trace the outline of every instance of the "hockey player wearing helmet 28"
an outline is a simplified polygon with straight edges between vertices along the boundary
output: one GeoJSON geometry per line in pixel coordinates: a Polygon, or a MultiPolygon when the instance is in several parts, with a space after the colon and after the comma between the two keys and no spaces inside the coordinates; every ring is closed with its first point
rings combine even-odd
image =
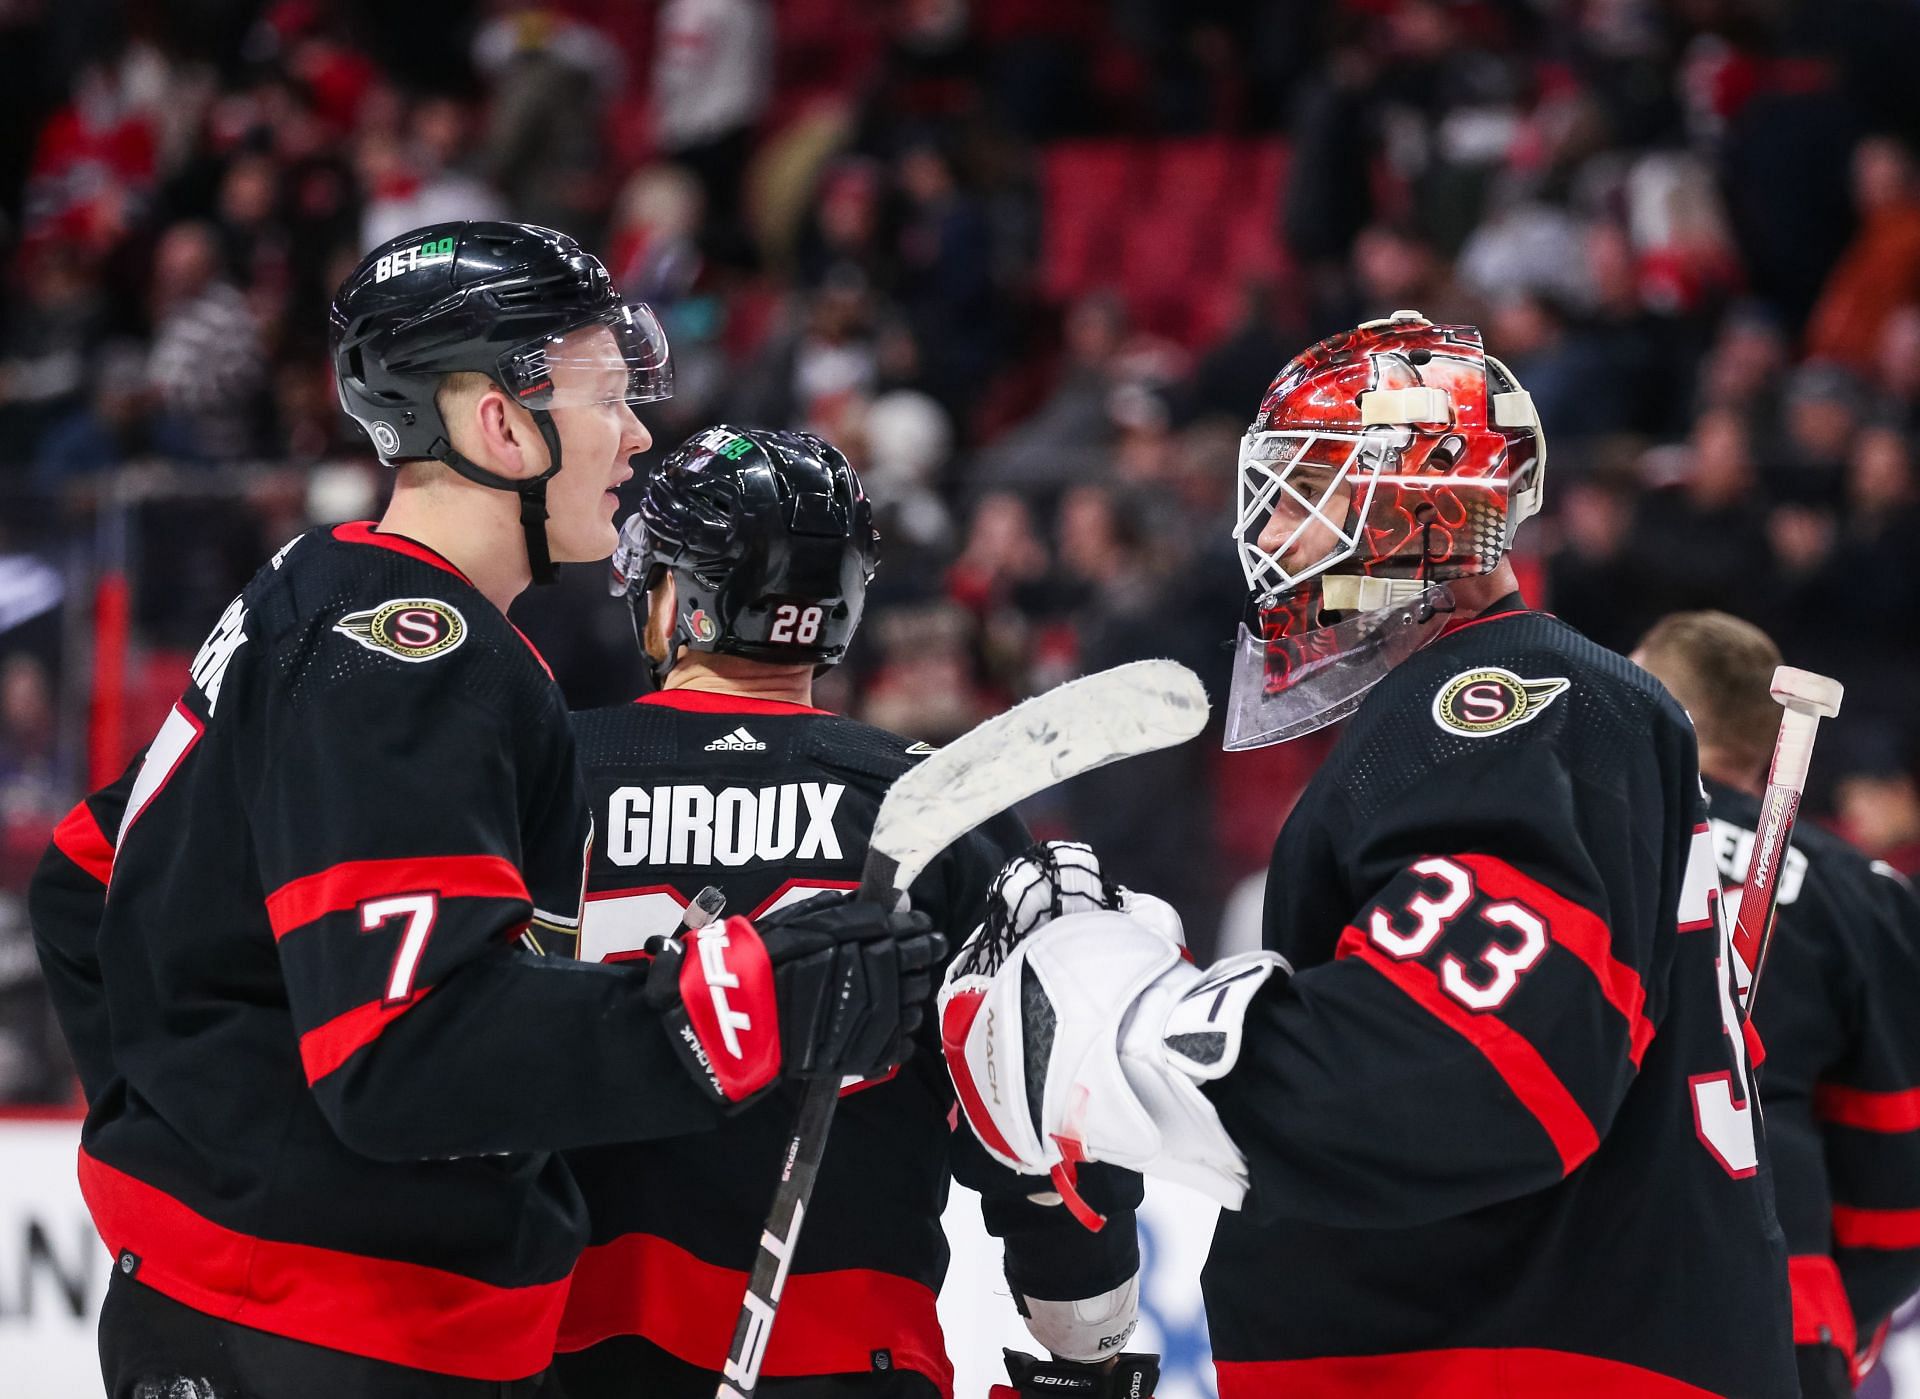
{"type": "Polygon", "coordinates": [[[1545,447],[1528,398],[1471,329],[1400,312],[1317,344],[1280,371],[1243,443],[1236,541],[1252,594],[1227,717],[1227,747],[1246,748],[1349,722],[1278,837],[1266,893],[1264,949],[1195,970],[1122,910],[1060,917],[985,966],[965,947],[941,999],[947,1054],[973,1124],[996,1157],[1070,1187],[1079,1161],[1113,1162],[1201,1187],[1225,1205],[1202,1282],[1222,1399],[1581,1395],[1591,1399],[1790,1399],[1796,1392],[1787,1278],[1717,902],[1693,730],[1653,678],[1522,602],[1506,555],[1516,526],[1539,505],[1545,447]],[[1026,1066],[981,1093],[988,1060],[1026,1066]]]}
{"type": "MultiPolygon", "coordinates": [[[[815,707],[815,673],[844,659],[880,552],[867,498],[843,453],[809,433],[716,426],[691,437],[650,472],[614,559],[613,590],[625,599],[656,687],[637,702],[575,715],[583,769],[605,837],[593,855],[580,954],[593,962],[670,957],[695,895],[712,885],[732,910],[764,922],[770,910],[827,906],[818,916],[864,916],[850,898],[881,798],[925,746],[815,707]]],[[[952,1389],[953,1374],[934,1306],[948,1257],[940,1219],[950,1177],[981,1190],[987,1225],[1006,1241],[1007,1274],[1037,1336],[1087,1359],[1112,1355],[1132,1327],[1138,1255],[1131,1222],[1139,1179],[1099,1169],[1086,1185],[1113,1221],[1100,1235],[1087,1233],[1057,1204],[1032,1201],[1039,1185],[989,1160],[968,1133],[953,1131],[953,1094],[927,1024],[914,1035],[922,1050],[888,1077],[847,1083],[766,1355],[758,1392],[779,1399],[928,1399],[952,1389]]],[[[569,1156],[590,1209],[590,1244],[571,1285],[554,1370],[566,1399],[645,1393],[655,1399],[711,1399],[791,1131],[791,1103],[752,1106],[701,1139],[592,1148],[569,1156]]],[[[1010,815],[952,845],[911,888],[912,904],[955,943],[983,919],[996,870],[1029,839],[1010,815]]],[[[897,977],[929,1005],[938,964],[873,964],[871,978],[897,977]]]]}

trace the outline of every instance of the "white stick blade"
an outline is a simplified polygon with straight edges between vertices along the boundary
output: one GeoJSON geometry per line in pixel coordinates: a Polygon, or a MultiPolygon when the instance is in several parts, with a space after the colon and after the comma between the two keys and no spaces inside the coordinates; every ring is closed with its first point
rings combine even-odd
{"type": "Polygon", "coordinates": [[[1772,679],[1770,693],[1776,701],[1792,710],[1821,717],[1832,717],[1838,713],[1844,693],[1843,684],[1833,678],[1782,664],[1777,667],[1772,679]]]}
{"type": "Polygon", "coordinates": [[[869,844],[899,864],[895,887],[906,888],[939,852],[962,835],[1020,801],[1062,781],[1126,757],[1174,746],[1201,733],[1210,712],[1204,689],[1192,671],[1171,660],[1141,660],[1077,679],[1027,700],[969,731],[896,780],[877,814],[869,844]]]}

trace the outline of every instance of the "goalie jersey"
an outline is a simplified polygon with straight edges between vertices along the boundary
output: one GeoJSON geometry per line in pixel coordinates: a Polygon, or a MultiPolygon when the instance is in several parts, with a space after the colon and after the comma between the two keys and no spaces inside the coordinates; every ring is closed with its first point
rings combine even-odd
{"type": "MultiPolygon", "coordinates": [[[[574,716],[582,765],[603,837],[593,857],[580,955],[595,962],[643,958],[646,939],[678,932],[689,900],[710,884],[726,896],[726,911],[752,917],[823,891],[856,888],[876,811],[890,783],[930,749],[879,729],[796,704],[678,688],[574,716]]],[[[949,1259],[941,1219],[951,1177],[981,1191],[988,1229],[1004,1239],[1014,1295],[1069,1300],[1098,1296],[1126,1282],[1139,1268],[1131,1212],[1139,1199],[1139,1178],[1102,1167],[1089,1173],[1109,1227],[1090,1235],[1061,1208],[1027,1199],[1046,1183],[1001,1170],[954,1120],[954,1100],[929,1013],[916,1052],[892,1079],[845,1086],[761,1374],[770,1393],[797,1376],[856,1377],[861,1395],[952,1395],[952,1375],[934,1305],[949,1259]]],[[[752,1104],[710,1135],[568,1153],[590,1210],[591,1240],[570,1289],[555,1370],[566,1399],[647,1394],[657,1399],[711,1399],[724,1362],[799,1100],[786,1090],[752,1104]]],[[[1008,815],[957,841],[912,886],[911,899],[956,946],[982,919],[989,884],[1003,862],[1028,844],[1023,825],[1008,815]]]]}
{"type": "MultiPolygon", "coordinates": [[[[1852,1394],[1858,1362],[1895,1309],[1920,1288],[1920,988],[1920,903],[1904,879],[1804,820],[1797,825],[1778,885],[1778,913],[1752,1018],[1767,1052],[1758,1077],[1780,1217],[1789,1245],[1796,1341],[1802,1348],[1802,1388],[1810,1399],[1852,1394]]],[[[1760,806],[1753,796],[1710,780],[1711,826],[1723,889],[1737,900],[1752,848],[1760,806]]]]}
{"type": "Polygon", "coordinates": [[[36,942],[89,1099],[79,1177],[93,1219],[123,1273],[196,1310],[289,1338],[440,1374],[502,1382],[546,1369],[586,1218],[557,1147],[709,1126],[720,1116],[677,1063],[635,972],[534,955],[527,945],[576,935],[591,827],[563,702],[538,656],[496,608],[448,563],[419,544],[355,523],[298,537],[234,600],[193,662],[191,682],[139,762],[63,820],[29,891],[36,942]]]}
{"type": "Polygon", "coordinates": [[[1512,595],[1397,666],[1364,700],[1278,837],[1266,893],[1265,941],[1298,971],[1255,999],[1240,1064],[1208,1092],[1248,1162],[1252,1185],[1244,1213],[1222,1215],[1203,1280],[1222,1399],[1580,1395],[1588,1399],[1793,1399],[1795,1386],[1786,1266],[1730,982],[1693,734],[1683,711],[1651,677],[1512,595]]]}

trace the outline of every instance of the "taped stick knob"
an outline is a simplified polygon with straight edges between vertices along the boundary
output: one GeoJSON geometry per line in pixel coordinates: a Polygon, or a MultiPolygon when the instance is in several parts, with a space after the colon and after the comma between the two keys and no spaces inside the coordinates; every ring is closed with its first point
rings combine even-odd
{"type": "Polygon", "coordinates": [[[1770,686],[1770,692],[1775,701],[1793,711],[1818,717],[1832,717],[1839,712],[1845,687],[1836,679],[1782,664],[1776,668],[1770,686]]]}

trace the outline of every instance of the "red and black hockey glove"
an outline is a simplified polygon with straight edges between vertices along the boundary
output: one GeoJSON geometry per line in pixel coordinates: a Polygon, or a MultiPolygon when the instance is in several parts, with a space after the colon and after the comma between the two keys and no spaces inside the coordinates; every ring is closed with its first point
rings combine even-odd
{"type": "Polygon", "coordinates": [[[1041,1360],[1027,1354],[1008,1349],[1003,1352],[1012,1385],[992,1385],[988,1399],[1110,1399],[1152,1399],[1159,1376],[1159,1356],[1145,1353],[1120,1353],[1108,1361],[1092,1364],[1058,1360],[1041,1360]]]}
{"type": "Polygon", "coordinates": [[[695,1078],[722,1102],[743,1103],[779,1078],[878,1077],[903,1062],[931,995],[934,968],[945,955],[945,942],[921,913],[890,911],[845,893],[828,893],[776,911],[755,925],[738,916],[687,933],[683,950],[657,954],[648,980],[647,998],[662,1014],[667,1032],[695,1078]]]}

